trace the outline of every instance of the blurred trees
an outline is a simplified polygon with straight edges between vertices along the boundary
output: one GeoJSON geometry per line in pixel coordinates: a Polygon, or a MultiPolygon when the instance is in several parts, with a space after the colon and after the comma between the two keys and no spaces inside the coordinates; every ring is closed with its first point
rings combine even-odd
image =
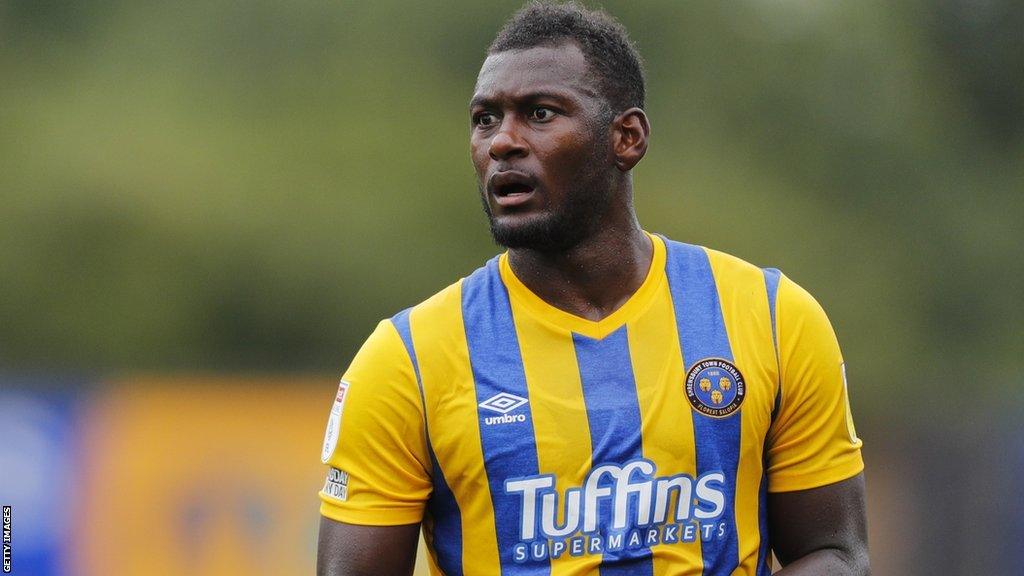
{"type": "MultiPolygon", "coordinates": [[[[286,2],[74,2],[9,0],[0,4],[0,270],[0,365],[8,369],[125,370],[340,371],[374,324],[471,271],[497,250],[488,237],[468,159],[466,106],[486,44],[518,3],[286,2]]],[[[879,417],[921,401],[952,409],[964,389],[981,396],[1004,393],[1022,373],[1024,166],[1024,6],[1011,1],[860,2],[664,1],[642,3],[608,2],[606,8],[626,23],[647,61],[654,143],[636,173],[637,205],[644,226],[677,239],[718,248],[763,266],[777,266],[816,295],[829,312],[844,348],[857,407],[879,417]]]]}

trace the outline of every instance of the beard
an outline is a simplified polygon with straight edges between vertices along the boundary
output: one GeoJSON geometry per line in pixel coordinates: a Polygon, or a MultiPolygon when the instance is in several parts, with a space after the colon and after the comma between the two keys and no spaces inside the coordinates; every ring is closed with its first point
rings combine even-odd
{"type": "Polygon", "coordinates": [[[602,162],[606,157],[601,147],[596,147],[594,155],[584,162],[570,188],[566,190],[559,204],[544,212],[532,214],[513,223],[503,222],[493,216],[486,190],[478,183],[484,211],[487,216],[493,241],[500,246],[511,249],[529,249],[544,253],[564,252],[576,246],[595,233],[608,210],[613,196],[613,179],[609,177],[606,166],[602,162]]]}
{"type": "Polygon", "coordinates": [[[500,246],[511,249],[522,248],[547,253],[562,252],[571,249],[593,234],[610,204],[610,187],[600,190],[575,186],[566,195],[561,204],[556,209],[531,216],[514,223],[503,222],[495,218],[491,211],[486,194],[482,194],[483,208],[488,220],[493,241],[500,246]]]}

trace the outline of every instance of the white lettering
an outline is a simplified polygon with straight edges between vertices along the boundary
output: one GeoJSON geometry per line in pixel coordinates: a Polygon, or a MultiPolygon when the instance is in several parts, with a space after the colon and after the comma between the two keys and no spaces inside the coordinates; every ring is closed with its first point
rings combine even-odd
{"type": "Polygon", "coordinates": [[[489,416],[484,419],[484,423],[488,425],[515,423],[525,422],[527,417],[523,414],[505,414],[500,416],[489,416]]]}
{"type": "Polygon", "coordinates": [[[647,477],[654,473],[655,467],[650,461],[640,460],[627,464],[621,468],[616,476],[615,495],[615,508],[613,520],[613,529],[624,529],[627,524],[627,519],[629,496],[632,492],[638,494],[638,516],[636,520],[639,525],[644,525],[650,523],[651,492],[652,484],[649,478],[638,484],[630,484],[631,477],[634,470],[638,470],[647,477]]]}
{"type": "Polygon", "coordinates": [[[566,548],[566,544],[564,540],[560,540],[552,542],[552,558],[559,558],[566,548]]]}
{"type": "Polygon", "coordinates": [[[543,534],[549,537],[556,538],[567,536],[576,532],[580,522],[580,490],[576,488],[567,490],[566,497],[565,522],[562,527],[555,526],[558,513],[556,509],[558,493],[547,493],[542,496],[542,510],[541,517],[543,534]]]}
{"type": "Polygon", "coordinates": [[[665,543],[673,543],[678,542],[678,538],[676,534],[679,528],[679,526],[675,524],[670,524],[665,527],[663,539],[665,543]]]}
{"type": "Polygon", "coordinates": [[[693,542],[696,538],[696,524],[687,524],[683,529],[683,542],[693,542]]]}
{"type": "Polygon", "coordinates": [[[518,543],[513,548],[513,557],[514,561],[519,562],[524,562],[527,558],[527,546],[522,543],[518,543]]]}
{"type": "Polygon", "coordinates": [[[616,476],[621,469],[615,465],[604,465],[593,470],[587,478],[584,490],[584,532],[592,532],[597,529],[598,515],[598,498],[610,496],[612,492],[611,487],[599,487],[599,481],[602,476],[607,473],[616,476]]]}
{"type": "Polygon", "coordinates": [[[680,476],[657,480],[654,520],[658,524],[666,521],[671,499],[671,491],[676,490],[677,503],[674,521],[684,521],[690,518],[693,479],[685,475],[680,476]]]}
{"type": "Polygon", "coordinates": [[[723,487],[725,479],[723,473],[713,473],[705,475],[698,479],[696,487],[696,494],[698,499],[708,502],[715,507],[710,511],[705,511],[698,507],[694,512],[696,517],[702,519],[709,519],[718,517],[724,509],[725,503],[725,496],[720,487],[723,487]],[[713,482],[717,483],[719,488],[709,486],[713,482]]]}
{"type": "MultiPolygon", "coordinates": [[[[562,491],[556,490],[556,477],[548,474],[505,481],[505,492],[520,496],[520,540],[526,542],[541,538],[557,541],[581,532],[596,537],[616,538],[608,535],[614,532],[624,533],[633,528],[653,526],[666,527],[664,538],[667,542],[679,539],[690,541],[697,537],[710,537],[712,533],[694,534],[706,530],[707,521],[719,519],[727,507],[725,476],[722,472],[709,472],[696,479],[685,474],[656,478],[656,466],[649,460],[640,459],[621,465],[607,464],[596,467],[586,477],[582,486],[570,487],[562,491]],[[670,523],[682,524],[668,529],[670,523]]],[[[639,537],[641,541],[651,541],[650,531],[643,531],[639,537]]],[[[567,550],[575,554],[574,545],[570,543],[567,550]]],[[[618,543],[612,540],[604,543],[610,547],[618,543]]],[[[525,555],[533,556],[528,549],[525,555]]],[[[556,553],[549,549],[548,554],[556,553]]]]}
{"type": "Polygon", "coordinates": [[[505,482],[505,492],[510,493],[522,492],[521,533],[522,540],[531,540],[535,537],[536,519],[536,511],[537,491],[544,489],[548,489],[554,486],[554,477],[549,475],[515,480],[509,480],[505,482]]]}
{"type": "Polygon", "coordinates": [[[712,524],[705,524],[701,526],[703,535],[702,540],[706,541],[710,540],[713,533],[714,525],[712,524]]]}

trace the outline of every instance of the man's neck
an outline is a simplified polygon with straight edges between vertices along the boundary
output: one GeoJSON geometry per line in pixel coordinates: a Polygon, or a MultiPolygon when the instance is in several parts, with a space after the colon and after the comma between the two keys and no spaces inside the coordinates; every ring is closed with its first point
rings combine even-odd
{"type": "Polygon", "coordinates": [[[649,237],[642,231],[634,217],[616,225],[605,225],[598,232],[567,251],[556,253],[545,253],[523,248],[509,250],[509,263],[516,276],[533,292],[550,305],[580,317],[595,321],[605,318],[627,302],[642,284],[648,273],[653,255],[653,246],[649,237]]]}

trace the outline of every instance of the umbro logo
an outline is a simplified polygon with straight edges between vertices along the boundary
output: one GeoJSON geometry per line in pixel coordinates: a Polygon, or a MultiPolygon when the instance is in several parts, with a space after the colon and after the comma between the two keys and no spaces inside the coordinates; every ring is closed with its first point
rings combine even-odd
{"type": "Polygon", "coordinates": [[[503,392],[487,399],[479,404],[480,408],[501,414],[501,416],[489,416],[484,418],[485,425],[506,424],[526,421],[526,414],[508,414],[512,411],[526,404],[528,400],[519,396],[503,392]]]}
{"type": "Polygon", "coordinates": [[[502,414],[505,414],[527,403],[527,399],[508,393],[502,392],[480,403],[479,407],[502,414]]]}

